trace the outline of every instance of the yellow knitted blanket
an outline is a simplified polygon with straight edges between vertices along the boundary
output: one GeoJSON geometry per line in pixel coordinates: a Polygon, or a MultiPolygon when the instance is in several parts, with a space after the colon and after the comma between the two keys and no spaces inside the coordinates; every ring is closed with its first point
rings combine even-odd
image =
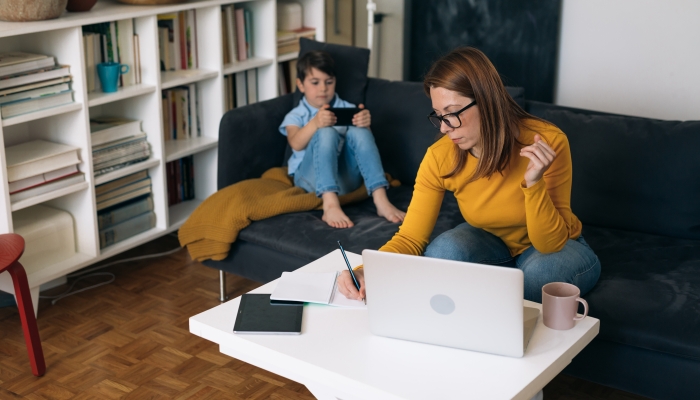
{"type": "MultiPolygon", "coordinates": [[[[292,178],[288,175],[286,168],[277,167],[266,171],[261,178],[245,180],[229,186],[216,192],[197,207],[180,229],[178,235],[181,246],[186,246],[193,260],[201,261],[209,259],[222,260],[227,257],[231,245],[237,238],[239,232],[253,222],[285,213],[300,212],[322,208],[322,200],[313,193],[309,193],[298,187],[294,186],[292,178]]],[[[341,205],[362,200],[367,198],[367,192],[364,185],[355,191],[339,197],[341,205]]],[[[399,186],[399,181],[388,179],[392,186],[399,186]]]]}

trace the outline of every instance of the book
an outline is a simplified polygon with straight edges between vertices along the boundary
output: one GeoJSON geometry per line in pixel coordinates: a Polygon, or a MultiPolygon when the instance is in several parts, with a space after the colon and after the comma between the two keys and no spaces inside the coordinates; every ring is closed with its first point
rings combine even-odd
{"type": "Polygon", "coordinates": [[[197,110],[197,86],[194,82],[188,85],[187,95],[188,94],[187,104],[189,108],[188,113],[189,118],[188,123],[188,130],[189,128],[188,137],[190,138],[198,136],[197,129],[197,124],[199,116],[197,110]]]}
{"type": "Polygon", "coordinates": [[[63,83],[71,82],[71,76],[62,77],[38,82],[20,86],[9,88],[4,90],[0,90],[0,97],[2,97],[17,93],[49,86],[57,85],[63,83]]]}
{"type": "Polygon", "coordinates": [[[237,57],[238,61],[243,61],[247,60],[246,38],[245,34],[246,30],[245,23],[244,9],[238,8],[240,9],[235,9],[235,27],[236,31],[235,33],[236,37],[237,57]]]}
{"type": "Polygon", "coordinates": [[[136,84],[135,60],[133,36],[134,36],[134,32],[133,19],[129,19],[121,20],[114,23],[117,37],[117,55],[121,64],[125,64],[129,66],[129,71],[124,74],[120,74],[120,78],[122,78],[122,86],[127,86],[136,84]]]}
{"type": "Polygon", "coordinates": [[[253,104],[257,102],[257,69],[256,68],[245,71],[246,75],[247,85],[247,104],[253,104]]]}
{"type": "Polygon", "coordinates": [[[227,22],[227,16],[226,12],[227,6],[222,6],[221,13],[222,37],[223,61],[224,65],[232,63],[230,50],[230,44],[228,43],[229,39],[229,33],[228,35],[229,26],[227,22]]]}
{"type": "Polygon", "coordinates": [[[141,133],[141,121],[117,117],[96,117],[90,119],[91,142],[93,147],[102,144],[128,137],[137,135],[141,133]]]}
{"type": "Polygon", "coordinates": [[[134,63],[135,83],[138,84],[142,83],[141,76],[140,49],[140,45],[139,38],[138,34],[133,34],[134,57],[134,63]]]}
{"type": "Polygon", "coordinates": [[[85,72],[88,92],[95,91],[95,80],[98,79],[96,75],[96,69],[94,49],[94,45],[93,43],[95,34],[93,33],[87,32],[83,34],[84,51],[85,59],[85,72]]]}
{"type": "Polygon", "coordinates": [[[150,211],[105,229],[99,232],[100,246],[101,249],[146,231],[154,227],[156,220],[156,216],[154,212],[150,211]]]}
{"type": "Polygon", "coordinates": [[[99,154],[93,154],[93,165],[97,168],[103,168],[112,165],[116,165],[118,160],[125,159],[122,161],[128,161],[136,158],[131,156],[146,156],[150,155],[150,148],[148,142],[144,140],[136,142],[121,145],[117,148],[109,151],[102,152],[99,154]]]}
{"type": "Polygon", "coordinates": [[[247,105],[248,96],[247,91],[247,84],[246,71],[235,73],[235,78],[236,100],[236,107],[241,107],[247,105]]]}
{"type": "Polygon", "coordinates": [[[101,203],[106,201],[136,190],[151,186],[151,180],[149,176],[140,180],[118,188],[112,190],[104,193],[100,195],[96,196],[96,202],[101,203]]]}
{"type": "Polygon", "coordinates": [[[169,63],[169,51],[168,38],[169,32],[167,27],[160,26],[160,22],[159,20],[158,37],[159,46],[160,66],[160,71],[166,71],[170,70],[169,63]]]}
{"type": "Polygon", "coordinates": [[[12,194],[49,182],[75,174],[79,172],[77,165],[73,165],[67,167],[37,175],[9,183],[9,193],[12,194]]]}
{"type": "Polygon", "coordinates": [[[150,157],[150,152],[148,149],[144,149],[144,150],[117,158],[99,163],[94,163],[93,168],[97,171],[99,171],[107,168],[121,165],[122,166],[130,165],[133,163],[146,160],[150,157]]]}
{"type": "Polygon", "coordinates": [[[125,202],[103,210],[98,213],[98,226],[99,230],[103,230],[109,227],[125,221],[137,216],[154,210],[154,207],[152,195],[145,195],[125,202]]]}
{"type": "Polygon", "coordinates": [[[98,145],[92,145],[92,151],[93,155],[97,154],[100,152],[105,152],[111,149],[115,149],[119,146],[125,145],[132,142],[138,142],[136,141],[146,140],[147,134],[141,131],[139,134],[132,136],[98,145]]]}
{"type": "Polygon", "coordinates": [[[73,102],[73,91],[71,90],[34,98],[29,98],[15,101],[10,103],[2,104],[0,107],[0,114],[3,119],[41,110],[62,105],[68,104],[73,102]]]}
{"type": "Polygon", "coordinates": [[[67,83],[64,83],[56,85],[42,87],[35,89],[28,90],[4,96],[0,96],[0,105],[17,101],[24,99],[32,99],[53,94],[64,92],[70,90],[70,85],[67,83]]]}
{"type": "Polygon", "coordinates": [[[292,301],[298,301],[350,308],[367,308],[363,301],[347,299],[339,290],[337,286],[337,278],[341,271],[334,272],[315,273],[293,272],[283,272],[277,284],[270,297],[271,300],[292,301]]]}
{"type": "Polygon", "coordinates": [[[238,61],[237,48],[236,26],[235,22],[234,13],[234,9],[233,5],[230,5],[225,8],[226,23],[227,31],[226,29],[227,37],[228,52],[231,58],[229,62],[234,63],[238,61]]]}
{"type": "Polygon", "coordinates": [[[0,54],[0,76],[12,75],[28,71],[50,67],[55,65],[55,59],[46,55],[26,53],[22,52],[10,52],[6,53],[0,54]]]}
{"type": "Polygon", "coordinates": [[[161,103],[162,111],[162,133],[164,141],[172,140],[171,134],[170,121],[170,110],[167,93],[163,92],[162,95],[162,105],[161,103]]]}
{"type": "Polygon", "coordinates": [[[252,58],[253,43],[252,24],[252,13],[249,9],[244,9],[245,33],[246,48],[246,52],[247,58],[252,58]]]}
{"type": "Polygon", "coordinates": [[[69,66],[65,65],[58,65],[54,66],[22,73],[0,77],[0,89],[9,88],[46,80],[58,78],[70,75],[69,66]]]}
{"type": "Polygon", "coordinates": [[[123,202],[140,196],[146,194],[151,193],[151,186],[149,185],[120,195],[101,202],[97,202],[97,211],[99,211],[123,202]]]}
{"type": "Polygon", "coordinates": [[[8,182],[12,182],[16,181],[80,163],[79,153],[80,149],[78,147],[62,144],[41,140],[33,140],[18,145],[12,146],[6,148],[6,157],[8,182]]]}
{"type": "Polygon", "coordinates": [[[85,181],[85,177],[83,173],[78,173],[67,177],[39,185],[35,187],[12,194],[10,194],[10,201],[13,203],[51,192],[85,181]]]}
{"type": "Polygon", "coordinates": [[[143,161],[148,159],[149,157],[150,156],[146,156],[139,159],[134,160],[115,165],[114,166],[106,167],[100,169],[96,169],[94,172],[94,176],[96,177],[116,170],[123,168],[130,165],[136,164],[143,161]]]}
{"type": "Polygon", "coordinates": [[[95,192],[96,196],[98,196],[121,187],[143,179],[148,177],[148,171],[143,170],[106,183],[99,185],[95,186],[95,192]]]}

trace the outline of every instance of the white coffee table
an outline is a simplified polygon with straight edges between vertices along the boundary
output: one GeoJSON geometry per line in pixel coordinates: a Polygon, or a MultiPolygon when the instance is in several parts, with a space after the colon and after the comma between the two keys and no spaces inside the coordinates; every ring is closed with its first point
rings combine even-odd
{"type": "MultiPolygon", "coordinates": [[[[512,358],[375,336],[369,333],[367,311],[363,309],[344,309],[318,305],[305,305],[301,335],[239,335],[232,332],[240,299],[239,297],[190,318],[190,332],[218,344],[222,353],[303,384],[319,399],[365,400],[378,399],[530,399],[567,366],[577,354],[599,333],[599,320],[590,317],[578,322],[573,329],[566,331],[553,330],[544,326],[540,317],[524,357],[512,358]]],[[[346,269],[341,253],[337,250],[297,270],[307,272],[322,272],[346,269]]],[[[278,281],[273,281],[250,293],[271,293],[278,281]]],[[[350,263],[354,266],[362,263],[361,255],[347,252],[350,263]]],[[[540,304],[524,301],[528,306],[541,308],[540,304]]]]}

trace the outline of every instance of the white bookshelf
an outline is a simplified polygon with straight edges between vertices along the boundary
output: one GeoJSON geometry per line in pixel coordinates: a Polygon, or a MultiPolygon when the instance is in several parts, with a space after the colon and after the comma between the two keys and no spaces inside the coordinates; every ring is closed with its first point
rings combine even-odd
{"type": "MultiPolygon", "coordinates": [[[[35,307],[41,285],[176,230],[182,225],[197,206],[216,191],[219,123],[224,113],[224,75],[257,69],[259,102],[276,97],[278,85],[276,43],[276,14],[277,0],[201,0],[161,6],[133,6],[113,0],[100,0],[90,12],[67,13],[55,20],[22,23],[0,22],[0,49],[4,51],[21,51],[52,55],[59,63],[70,66],[74,103],[2,120],[0,127],[0,233],[13,232],[13,212],[37,204],[45,204],[69,212],[73,218],[77,253],[69,259],[43,266],[25,265],[35,307]],[[5,148],[34,139],[43,139],[78,146],[81,162],[78,169],[85,174],[85,181],[59,190],[14,203],[9,202],[5,148]],[[82,27],[89,24],[134,19],[134,31],[139,35],[142,83],[121,88],[115,93],[87,92],[87,81],[84,63],[82,27]],[[98,228],[95,195],[95,186],[142,170],[148,170],[152,185],[156,226],[150,230],[103,249],[99,248],[98,228]],[[152,150],[151,159],[94,178],[89,127],[89,118],[101,115],[114,115],[141,120],[152,150]],[[196,9],[198,70],[160,72],[157,26],[157,15],[196,9]],[[192,83],[196,84],[201,99],[200,118],[201,136],[185,140],[163,140],[161,90],[192,83]],[[223,65],[223,56],[220,8],[227,3],[252,10],[253,30],[253,57],[245,62],[223,65]],[[195,199],[168,207],[166,163],[193,154],[195,178],[195,199]]],[[[316,28],[318,40],[323,40],[324,26],[324,0],[301,0],[304,10],[304,25],[316,28]]],[[[0,290],[13,293],[13,285],[7,272],[0,275],[0,290]]]]}

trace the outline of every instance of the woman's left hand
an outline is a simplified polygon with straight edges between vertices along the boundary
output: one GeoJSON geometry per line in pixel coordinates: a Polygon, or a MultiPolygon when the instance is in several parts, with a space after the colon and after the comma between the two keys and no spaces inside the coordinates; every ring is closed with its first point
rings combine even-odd
{"type": "Polygon", "coordinates": [[[362,128],[368,128],[371,124],[371,116],[369,110],[365,109],[363,104],[359,104],[359,108],[363,110],[354,115],[352,121],[353,125],[362,128]]]}
{"type": "Polygon", "coordinates": [[[543,141],[540,135],[535,135],[534,139],[535,143],[529,146],[523,148],[520,152],[521,156],[529,158],[530,160],[523,178],[528,188],[534,185],[541,179],[556,157],[556,152],[548,145],[543,141]]]}

